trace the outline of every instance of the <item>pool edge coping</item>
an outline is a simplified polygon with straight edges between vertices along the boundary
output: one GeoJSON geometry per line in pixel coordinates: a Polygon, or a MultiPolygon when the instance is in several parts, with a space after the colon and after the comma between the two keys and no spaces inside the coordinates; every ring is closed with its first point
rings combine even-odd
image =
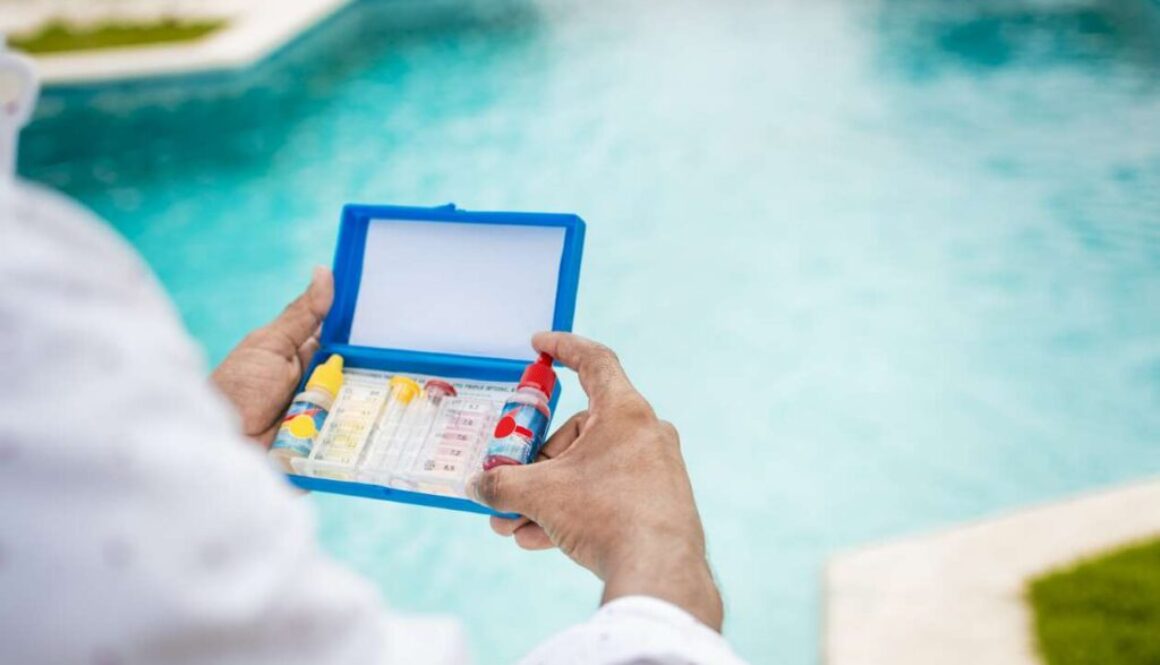
{"type": "Polygon", "coordinates": [[[297,0],[289,1],[267,0],[250,4],[243,13],[230,17],[227,25],[206,38],[191,42],[33,56],[41,84],[46,87],[115,83],[146,79],[244,69],[265,60],[355,0],[297,0]]]}
{"type": "Polygon", "coordinates": [[[1027,579],[1061,566],[1131,542],[1160,535],[1160,510],[1143,510],[1143,506],[1160,506],[1160,476],[1142,480],[1084,493],[929,532],[871,544],[834,555],[826,562],[823,575],[822,662],[828,665],[866,665],[940,662],[947,665],[984,662],[996,664],[1027,665],[1040,663],[1031,628],[1033,616],[1023,597],[1027,579]]]}

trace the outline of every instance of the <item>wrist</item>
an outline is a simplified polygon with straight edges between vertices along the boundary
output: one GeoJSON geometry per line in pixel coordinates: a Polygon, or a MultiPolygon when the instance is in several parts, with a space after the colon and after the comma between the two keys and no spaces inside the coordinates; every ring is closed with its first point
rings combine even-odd
{"type": "Polygon", "coordinates": [[[602,604],[625,596],[642,595],[664,600],[686,611],[711,629],[720,632],[723,620],[723,608],[721,598],[704,553],[703,547],[694,542],[684,541],[673,543],[654,542],[642,547],[637,547],[619,555],[606,564],[604,574],[605,587],[602,604]]]}

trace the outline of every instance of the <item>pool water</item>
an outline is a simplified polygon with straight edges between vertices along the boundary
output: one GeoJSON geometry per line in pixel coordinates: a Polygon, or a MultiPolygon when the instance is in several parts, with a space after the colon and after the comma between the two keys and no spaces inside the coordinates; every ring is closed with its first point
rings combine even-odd
{"type": "MultiPolygon", "coordinates": [[[[22,173],[71,193],[109,219],[150,261],[214,362],[247,331],[267,320],[305,285],[311,264],[329,262],[340,206],[349,201],[578,212],[589,222],[576,329],[617,349],[638,387],[679,427],[727,606],[726,635],[754,663],[810,663],[819,660],[823,563],[834,551],[1160,472],[1160,6],[1149,1],[952,3],[933,0],[790,2],[497,2],[360,2],[264,63],[245,73],[48,93],[23,145],[22,173]]],[[[599,601],[599,582],[555,553],[525,553],[491,534],[479,516],[315,495],[326,549],[375,581],[395,607],[463,616],[481,663],[507,663],[546,635],[586,616],[599,601]]],[[[584,406],[576,381],[567,379],[561,414],[584,406]]]]}

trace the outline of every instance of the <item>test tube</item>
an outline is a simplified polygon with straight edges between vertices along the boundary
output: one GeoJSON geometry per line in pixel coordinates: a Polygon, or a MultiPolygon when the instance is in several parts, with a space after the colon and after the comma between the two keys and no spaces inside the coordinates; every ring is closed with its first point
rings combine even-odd
{"type": "Polygon", "coordinates": [[[442,405],[447,397],[453,397],[458,394],[453,385],[440,379],[430,379],[424,385],[425,398],[422,402],[422,407],[409,414],[408,431],[408,444],[399,465],[399,469],[413,469],[416,465],[416,459],[424,456],[431,445],[430,434],[435,425],[442,405]]]}
{"type": "Polygon", "coordinates": [[[422,387],[413,379],[400,375],[395,375],[388,382],[389,391],[373,439],[373,444],[367,448],[362,467],[371,473],[391,471],[397,463],[402,442],[398,440],[399,429],[405,418],[410,406],[416,397],[422,394],[422,387]]]}

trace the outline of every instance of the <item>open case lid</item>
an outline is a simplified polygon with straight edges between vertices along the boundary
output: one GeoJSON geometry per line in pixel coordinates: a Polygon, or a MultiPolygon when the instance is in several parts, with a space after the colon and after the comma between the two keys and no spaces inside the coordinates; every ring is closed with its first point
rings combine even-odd
{"type": "Polygon", "coordinates": [[[336,345],[389,350],[409,356],[420,354],[482,358],[524,364],[536,358],[529,339],[540,330],[572,330],[585,224],[576,215],[560,214],[464,211],[450,205],[429,208],[351,204],[344,207],[334,264],[336,290],[334,304],[324,324],[321,339],[323,346],[336,345]]]}

